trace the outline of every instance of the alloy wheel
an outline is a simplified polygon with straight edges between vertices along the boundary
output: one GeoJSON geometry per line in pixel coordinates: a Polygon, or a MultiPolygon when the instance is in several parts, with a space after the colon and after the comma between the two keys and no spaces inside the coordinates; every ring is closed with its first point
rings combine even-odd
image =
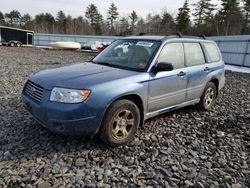
{"type": "Polygon", "coordinates": [[[204,99],[204,103],[207,108],[211,106],[215,98],[215,90],[211,87],[209,87],[206,92],[204,99]]]}
{"type": "Polygon", "coordinates": [[[112,136],[117,140],[123,140],[127,138],[131,132],[133,127],[135,124],[135,119],[133,113],[129,110],[124,110],[126,109],[119,111],[115,116],[112,123],[112,136]]]}

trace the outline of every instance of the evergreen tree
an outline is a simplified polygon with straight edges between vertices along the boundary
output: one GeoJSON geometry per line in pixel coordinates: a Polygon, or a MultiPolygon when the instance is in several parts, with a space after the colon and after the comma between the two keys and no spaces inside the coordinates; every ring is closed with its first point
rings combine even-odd
{"type": "Polygon", "coordinates": [[[102,22],[102,16],[99,12],[96,6],[97,5],[91,4],[87,7],[85,14],[86,18],[90,20],[90,24],[96,35],[97,34],[101,34],[102,32],[101,26],[102,22]]]}
{"type": "Polygon", "coordinates": [[[4,15],[0,10],[0,25],[4,25],[5,21],[4,20],[4,15]]]}
{"type": "Polygon", "coordinates": [[[21,15],[19,11],[17,10],[13,10],[9,13],[7,13],[5,14],[5,18],[7,18],[7,23],[12,26],[19,25],[20,23],[21,15]]]}
{"type": "Polygon", "coordinates": [[[152,21],[152,16],[149,12],[146,16],[145,23],[145,32],[148,33],[152,33],[153,27],[152,29],[151,19],[152,21]]]}
{"type": "Polygon", "coordinates": [[[241,34],[249,34],[250,32],[247,33],[247,29],[250,22],[250,0],[243,0],[244,5],[243,9],[244,11],[244,18],[245,16],[243,26],[241,32],[241,34]]]}
{"type": "Polygon", "coordinates": [[[109,8],[107,13],[107,17],[108,25],[111,31],[111,33],[114,33],[114,23],[118,17],[119,14],[118,13],[117,8],[114,3],[112,3],[109,8]]]}
{"type": "Polygon", "coordinates": [[[21,19],[22,19],[22,22],[26,23],[31,21],[32,19],[30,15],[28,14],[24,14],[21,19]]]}
{"type": "Polygon", "coordinates": [[[69,34],[73,34],[74,33],[73,28],[73,19],[71,15],[68,15],[66,18],[66,33],[69,34]]]}
{"type": "Polygon", "coordinates": [[[179,8],[179,12],[177,16],[177,24],[176,28],[178,32],[179,31],[185,34],[187,34],[189,30],[190,26],[190,10],[188,6],[188,0],[185,0],[184,4],[182,8],[179,8]]]}
{"type": "Polygon", "coordinates": [[[219,10],[218,15],[219,22],[220,28],[219,30],[221,31],[220,34],[228,35],[231,34],[239,34],[242,27],[242,21],[243,19],[241,10],[239,6],[239,0],[221,0],[222,2],[222,8],[219,10]]]}
{"type": "Polygon", "coordinates": [[[46,24],[47,32],[52,33],[54,33],[55,29],[55,19],[52,14],[48,13],[45,13],[44,20],[46,24]]]}
{"type": "Polygon", "coordinates": [[[28,14],[24,14],[21,19],[22,24],[24,29],[30,29],[32,26],[31,27],[32,23],[32,19],[30,15],[28,14]]]}
{"type": "Polygon", "coordinates": [[[42,13],[40,14],[39,14],[35,16],[35,20],[33,21],[34,23],[34,30],[37,32],[54,33],[56,29],[56,33],[63,33],[62,31],[63,29],[59,27],[55,29],[55,18],[49,13],[42,13]]]}
{"type": "Polygon", "coordinates": [[[136,26],[135,33],[139,34],[140,33],[144,33],[146,31],[145,22],[143,18],[139,18],[137,23],[136,26]]]}
{"type": "Polygon", "coordinates": [[[43,25],[44,21],[44,15],[45,17],[44,13],[40,13],[42,14],[37,14],[35,17],[35,21],[34,19],[35,25],[34,30],[37,32],[45,32],[44,29],[44,23],[43,25]]]}
{"type": "Polygon", "coordinates": [[[138,17],[137,13],[133,10],[129,17],[131,21],[131,33],[133,34],[135,29],[136,23],[138,19],[138,17]]]}
{"type": "Polygon", "coordinates": [[[119,26],[119,35],[121,36],[125,36],[130,34],[130,26],[129,22],[127,18],[123,17],[119,22],[120,23],[119,26]]]}
{"type": "Polygon", "coordinates": [[[162,21],[161,16],[158,14],[154,14],[156,15],[153,15],[150,22],[151,26],[151,32],[149,32],[155,35],[160,34],[161,34],[162,30],[162,24],[161,26],[162,21]]]}
{"type": "Polygon", "coordinates": [[[215,9],[215,5],[211,3],[211,0],[200,0],[195,4],[193,4],[194,8],[194,14],[193,12],[194,19],[194,23],[196,27],[198,32],[200,32],[200,26],[206,22],[207,21],[209,22],[212,15],[212,13],[215,9]]]}
{"type": "Polygon", "coordinates": [[[168,12],[164,12],[162,16],[161,25],[161,32],[165,35],[173,34],[175,30],[175,26],[176,28],[175,24],[174,19],[168,12]]]}
{"type": "Polygon", "coordinates": [[[92,34],[90,30],[90,26],[88,22],[81,16],[78,17],[73,19],[73,34],[79,34],[77,35],[84,34],[92,34]]]}
{"type": "Polygon", "coordinates": [[[66,22],[67,24],[66,16],[62,10],[61,10],[57,13],[56,22],[60,33],[64,34],[68,33],[66,31],[66,22]]]}

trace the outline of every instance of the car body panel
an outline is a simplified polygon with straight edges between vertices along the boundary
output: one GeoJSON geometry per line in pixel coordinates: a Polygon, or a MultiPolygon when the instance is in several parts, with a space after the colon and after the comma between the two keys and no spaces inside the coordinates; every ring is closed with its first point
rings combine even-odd
{"type": "Polygon", "coordinates": [[[187,87],[186,100],[192,100],[200,97],[203,92],[204,89],[207,81],[207,73],[203,70],[209,65],[203,64],[202,65],[194,66],[186,68],[187,80],[187,87]]]}
{"type": "MultiPolygon", "coordinates": [[[[141,97],[145,110],[147,103],[147,94],[149,77],[149,73],[142,72],[140,73],[136,73],[132,71],[123,70],[105,66],[88,63],[86,64],[81,64],[55,69],[55,73],[53,70],[46,70],[32,76],[28,79],[45,89],[43,95],[42,100],[40,104],[33,100],[23,91],[22,97],[27,108],[36,119],[44,125],[48,125],[47,128],[55,132],[59,132],[57,129],[53,130],[53,124],[62,124],[62,126],[67,122],[72,122],[87,119],[87,120],[92,119],[92,129],[88,129],[76,132],[76,134],[91,134],[95,134],[99,128],[106,110],[113,101],[120,97],[133,94],[141,97]],[[83,89],[87,88],[91,90],[91,95],[85,102],[77,104],[67,104],[50,101],[50,95],[51,91],[54,87],[58,87],[79,89],[83,89]],[[79,71],[83,66],[85,71],[79,71]],[[85,73],[87,69],[89,73],[85,73]]],[[[60,133],[67,134],[67,128],[64,129],[60,128],[60,133]]]]}
{"type": "Polygon", "coordinates": [[[185,101],[187,80],[186,76],[182,77],[178,76],[178,73],[183,70],[182,69],[178,69],[172,71],[160,72],[156,74],[152,73],[150,78],[148,96],[148,112],[156,111],[161,109],[167,107],[171,106],[175,104],[180,104],[184,102],[185,101]]]}
{"type": "Polygon", "coordinates": [[[29,78],[32,82],[36,83],[47,89],[53,89],[53,87],[61,87],[79,89],[91,88],[94,85],[114,80],[121,79],[124,77],[129,77],[137,74],[137,72],[124,70],[105,66],[95,64],[91,63],[81,63],[59,68],[43,70],[33,75],[29,78]]]}

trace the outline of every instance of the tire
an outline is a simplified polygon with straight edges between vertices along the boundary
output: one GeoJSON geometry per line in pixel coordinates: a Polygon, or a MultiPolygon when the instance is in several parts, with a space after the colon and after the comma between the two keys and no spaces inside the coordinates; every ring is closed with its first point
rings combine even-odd
{"type": "Polygon", "coordinates": [[[107,111],[105,115],[100,129],[98,135],[99,133],[99,138],[108,145],[112,147],[116,147],[122,145],[123,145],[130,141],[134,136],[140,123],[140,112],[136,104],[129,100],[122,99],[114,102],[107,111]]]}
{"type": "Polygon", "coordinates": [[[198,106],[200,109],[205,111],[206,110],[210,110],[213,105],[215,102],[217,95],[217,88],[215,84],[211,82],[209,82],[206,86],[202,95],[200,99],[200,101],[198,105],[198,106]]]}
{"type": "Polygon", "coordinates": [[[9,45],[12,47],[15,47],[16,46],[15,42],[11,42],[9,45]]]}
{"type": "Polygon", "coordinates": [[[23,44],[19,42],[17,43],[16,44],[17,47],[21,47],[22,45],[23,44]]]}

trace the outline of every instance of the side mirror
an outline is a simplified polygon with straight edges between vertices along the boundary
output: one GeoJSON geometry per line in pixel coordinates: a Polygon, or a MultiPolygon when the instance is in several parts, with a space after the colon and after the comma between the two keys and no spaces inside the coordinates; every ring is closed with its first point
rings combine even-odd
{"type": "Polygon", "coordinates": [[[153,72],[155,73],[165,71],[172,71],[174,68],[172,64],[171,63],[163,62],[159,62],[161,63],[156,63],[158,64],[154,67],[153,72]]]}

